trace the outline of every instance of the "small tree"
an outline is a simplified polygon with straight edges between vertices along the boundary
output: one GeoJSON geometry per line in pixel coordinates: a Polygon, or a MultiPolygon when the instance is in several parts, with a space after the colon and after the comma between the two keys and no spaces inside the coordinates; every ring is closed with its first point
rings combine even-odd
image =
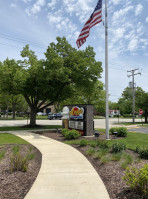
{"type": "Polygon", "coordinates": [[[23,96],[20,93],[20,83],[21,79],[19,79],[19,75],[18,75],[21,68],[18,64],[14,59],[10,60],[8,58],[2,63],[0,63],[0,89],[1,93],[0,100],[1,104],[6,105],[7,109],[10,108],[12,108],[13,114],[13,119],[15,119],[15,115],[16,107],[20,102],[20,99],[21,101],[23,96]]]}

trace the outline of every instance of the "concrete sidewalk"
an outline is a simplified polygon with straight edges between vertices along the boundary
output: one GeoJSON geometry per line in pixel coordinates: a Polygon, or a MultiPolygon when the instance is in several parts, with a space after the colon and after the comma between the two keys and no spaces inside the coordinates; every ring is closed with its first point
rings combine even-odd
{"type": "Polygon", "coordinates": [[[62,143],[46,137],[28,132],[21,131],[17,132],[10,132],[20,137],[29,142],[37,148],[39,149],[42,154],[42,163],[41,168],[37,177],[37,178],[32,187],[24,199],[109,199],[109,196],[105,187],[102,181],[93,167],[85,157],[78,151],[72,147],[62,143]]]}

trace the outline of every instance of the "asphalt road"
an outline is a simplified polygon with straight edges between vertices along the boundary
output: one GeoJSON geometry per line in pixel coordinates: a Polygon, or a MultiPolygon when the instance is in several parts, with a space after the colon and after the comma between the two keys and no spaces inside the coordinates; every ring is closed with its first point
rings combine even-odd
{"type": "MultiPolygon", "coordinates": [[[[27,120],[0,120],[0,126],[18,126],[27,125],[27,120]]],[[[60,120],[50,120],[46,119],[48,120],[37,120],[36,124],[37,123],[39,125],[61,125],[62,123],[62,121],[60,120]]],[[[105,128],[105,119],[94,119],[94,124],[95,128],[105,128]]],[[[111,128],[113,126],[117,126],[117,125],[113,123],[118,123],[118,119],[116,118],[110,118],[109,121],[109,127],[111,128]]],[[[132,122],[132,119],[119,119],[120,123],[123,122],[132,122]]],[[[136,119],[137,123],[138,121],[140,122],[141,120],[140,119],[136,119]]]]}
{"type": "MultiPolygon", "coordinates": [[[[27,125],[27,120],[0,120],[0,127],[5,126],[20,126],[27,125]]],[[[62,125],[62,120],[50,120],[46,119],[48,120],[38,120],[35,122],[39,125],[62,125]]],[[[140,132],[148,134],[148,128],[144,127],[138,127],[135,125],[130,125],[127,127],[129,131],[136,132],[140,132]]],[[[94,119],[94,124],[95,128],[100,128],[104,129],[106,128],[105,125],[105,119],[94,119]]],[[[109,128],[116,126],[118,126],[120,125],[117,125],[118,121],[118,119],[116,118],[110,118],[109,121],[109,128]]],[[[132,122],[132,119],[120,119],[119,122],[120,122],[119,124],[123,122],[132,122]]],[[[141,119],[136,119],[136,122],[141,121],[141,119]]],[[[122,124],[121,126],[123,126],[122,124]]],[[[29,121],[28,122],[29,124],[29,121]]]]}
{"type": "Polygon", "coordinates": [[[147,134],[148,134],[148,128],[142,127],[136,127],[134,128],[128,128],[129,131],[136,132],[141,132],[147,134]]]}

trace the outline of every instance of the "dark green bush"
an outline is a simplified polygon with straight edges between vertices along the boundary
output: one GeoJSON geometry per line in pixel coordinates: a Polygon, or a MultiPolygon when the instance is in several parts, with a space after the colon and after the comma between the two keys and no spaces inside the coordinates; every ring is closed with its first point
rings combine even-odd
{"type": "Polygon", "coordinates": [[[115,133],[113,132],[117,132],[117,136],[120,137],[126,137],[127,135],[128,130],[127,129],[126,127],[113,127],[110,129],[110,133],[113,134],[115,133]]]}
{"type": "Polygon", "coordinates": [[[88,143],[87,140],[81,140],[80,143],[81,148],[82,147],[87,146],[88,143]]]}
{"type": "Polygon", "coordinates": [[[120,137],[126,137],[127,135],[128,130],[127,129],[126,127],[120,127],[118,128],[117,129],[117,134],[118,132],[117,136],[120,137]]]}
{"type": "Polygon", "coordinates": [[[140,158],[144,159],[148,159],[148,147],[146,147],[140,148],[138,145],[135,150],[140,156],[140,158]]]}
{"type": "Polygon", "coordinates": [[[139,153],[141,149],[140,148],[139,146],[136,146],[135,152],[138,153],[139,153]]]}
{"type": "Polygon", "coordinates": [[[117,143],[114,143],[111,148],[112,153],[118,153],[124,151],[126,149],[126,145],[123,143],[119,143],[121,142],[117,143]]]}
{"type": "Polygon", "coordinates": [[[125,173],[125,177],[124,175],[123,180],[125,180],[127,185],[128,185],[133,189],[138,190],[145,194],[147,197],[148,195],[148,165],[144,165],[144,167],[139,170],[139,169],[132,167],[133,168],[128,168],[125,173]]]}
{"type": "Polygon", "coordinates": [[[69,130],[64,133],[65,134],[64,137],[68,140],[74,139],[78,139],[81,135],[80,135],[79,131],[75,130],[69,130]]]}
{"type": "Polygon", "coordinates": [[[65,128],[60,131],[62,131],[62,135],[65,137],[66,132],[68,132],[70,130],[65,128]]]}
{"type": "Polygon", "coordinates": [[[144,159],[148,159],[148,148],[142,148],[144,149],[139,149],[139,152],[138,152],[140,156],[140,158],[144,159]]]}
{"type": "Polygon", "coordinates": [[[114,132],[117,132],[118,127],[114,127],[110,128],[109,132],[112,134],[114,134],[114,132]]]}

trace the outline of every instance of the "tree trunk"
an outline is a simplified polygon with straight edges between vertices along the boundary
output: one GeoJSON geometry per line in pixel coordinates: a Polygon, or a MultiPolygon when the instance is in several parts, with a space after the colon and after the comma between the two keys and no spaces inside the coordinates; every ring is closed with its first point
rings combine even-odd
{"type": "Polygon", "coordinates": [[[35,127],[36,125],[36,110],[32,109],[31,110],[30,122],[29,126],[35,127]]]}
{"type": "Polygon", "coordinates": [[[147,117],[148,115],[147,109],[145,109],[145,115],[144,113],[145,119],[145,123],[148,123],[147,117]]]}
{"type": "Polygon", "coordinates": [[[13,119],[15,119],[15,105],[17,104],[13,103],[12,106],[13,115],[13,119]]]}

